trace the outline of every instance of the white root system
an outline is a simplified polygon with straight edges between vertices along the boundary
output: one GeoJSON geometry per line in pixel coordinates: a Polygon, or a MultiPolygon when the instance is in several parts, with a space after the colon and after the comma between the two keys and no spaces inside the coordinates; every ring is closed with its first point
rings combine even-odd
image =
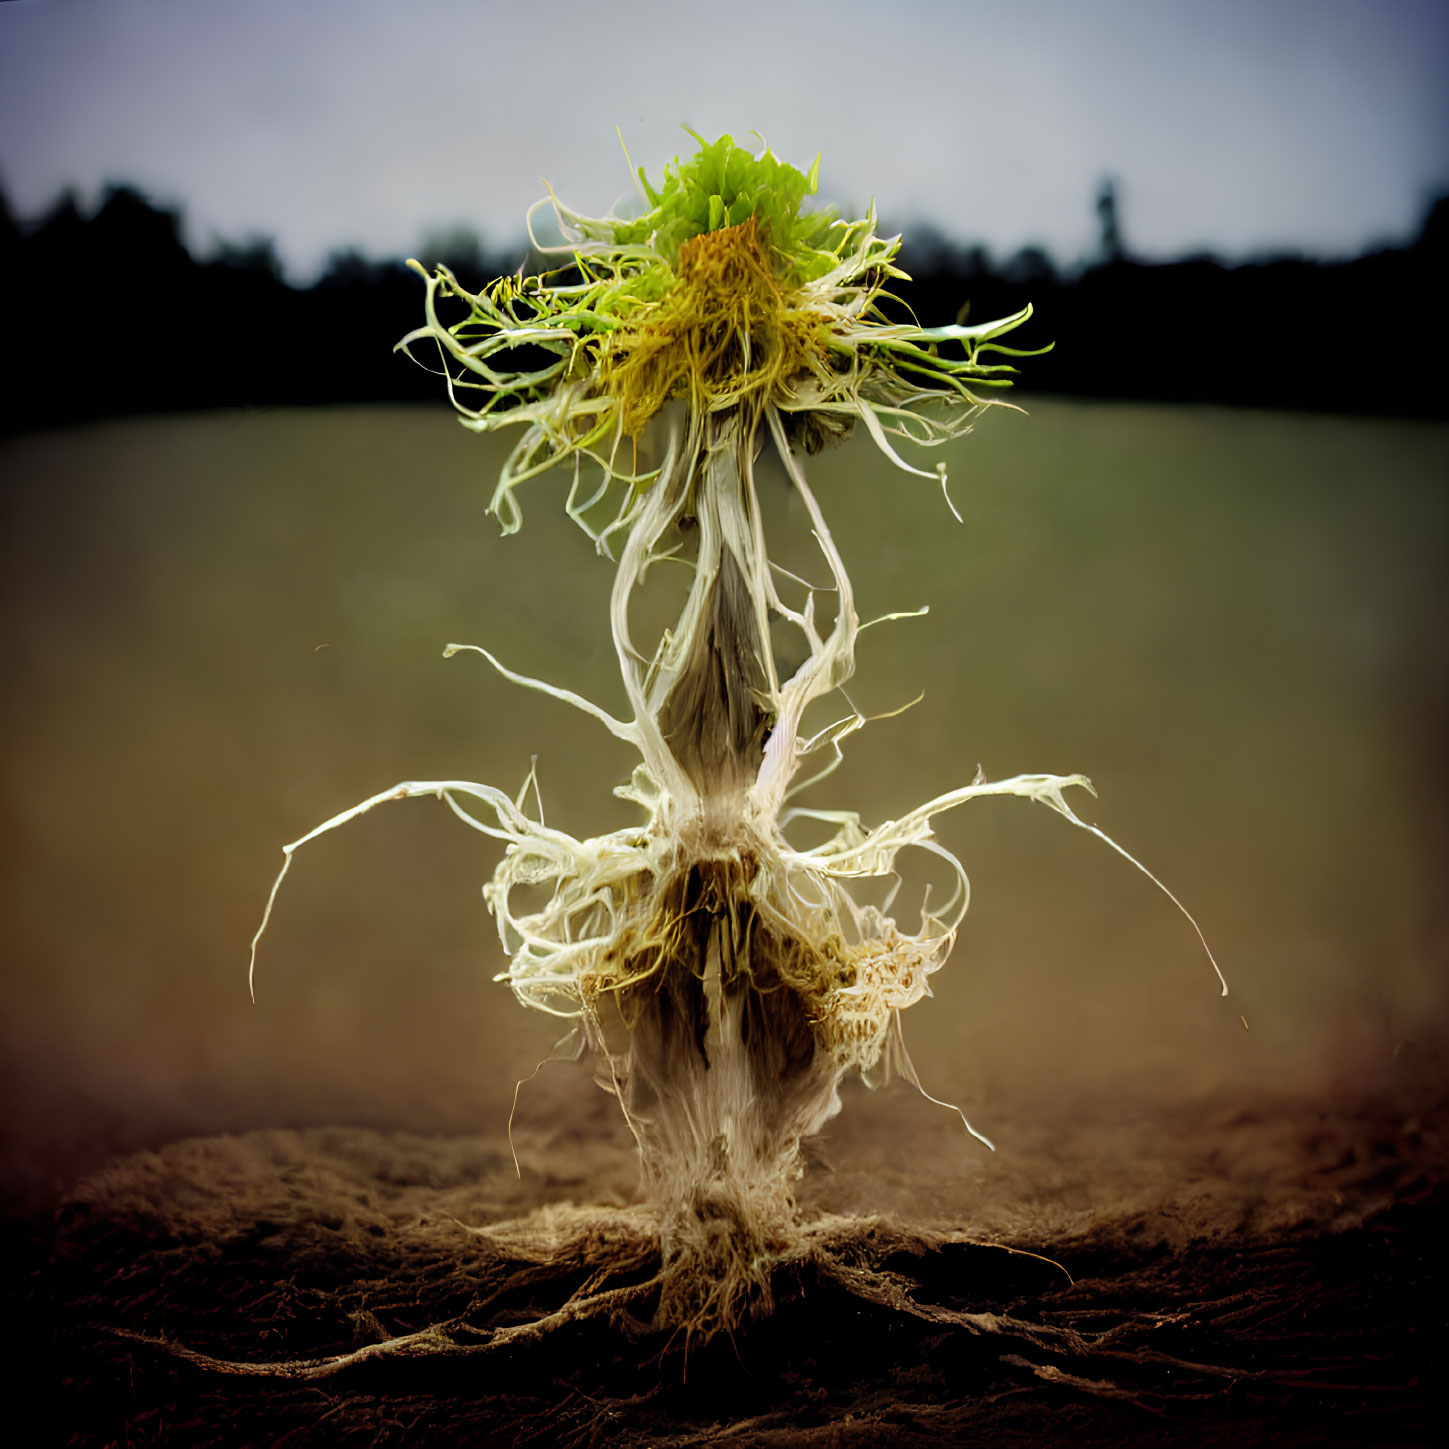
{"type": "Polygon", "coordinates": [[[354,806],[289,846],[266,916],[297,847],[387,800],[435,794],[469,825],[505,843],[505,854],[484,894],[510,965],[503,976],[523,1004],[578,1022],[603,1086],[617,1095],[637,1144],[662,1246],[656,1326],[704,1339],[769,1306],[769,1275],[801,1242],[792,1191],[801,1171],[801,1144],[840,1109],[839,1082],[852,1071],[874,1084],[894,1070],[915,1079],[900,1039],[899,1013],[929,993],[929,977],[943,965],[969,902],[962,865],[932,837],[932,818],[972,799],[1010,794],[1038,801],[1118,848],[1065,801],[1070,787],[1092,788],[1086,777],[1043,774],[973,782],[868,831],[855,813],[790,807],[790,798],[834,769],[843,739],[866,722],[854,709],[828,728],[804,734],[806,708],[850,679],[859,627],[849,577],[776,408],[751,427],[738,412],[673,416],[660,468],[646,487],[631,486],[607,527],[592,531],[600,547],[623,535],[609,617],[631,717],[624,721],[570,692],[514,672],[477,648],[504,677],[578,707],[639,751],[640,762],[618,795],[642,808],[640,824],[581,841],[530,816],[524,802],[488,785],[451,780],[406,782],[354,806]],[[787,600],[769,558],[754,476],[757,436],[774,442],[831,575],[831,589],[787,600]],[[955,882],[948,899],[924,906],[913,931],[853,893],[858,883],[893,878],[899,851],[917,846],[946,861],[955,882]],[[631,633],[631,604],[651,567],[663,559],[687,562],[693,573],[678,620],[647,653],[631,633]],[[801,636],[806,659],[788,678],[780,678],[770,632],[782,620],[801,636]],[[831,825],[832,837],[808,849],[794,847],[786,832],[801,818],[831,825]]]}

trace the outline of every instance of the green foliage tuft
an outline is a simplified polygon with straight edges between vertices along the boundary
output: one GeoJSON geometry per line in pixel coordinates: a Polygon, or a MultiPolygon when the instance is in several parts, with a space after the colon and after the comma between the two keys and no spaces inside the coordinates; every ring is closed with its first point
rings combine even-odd
{"type": "Polygon", "coordinates": [[[552,206],[565,234],[557,269],[538,276],[504,278],[472,294],[445,268],[413,267],[427,280],[426,323],[397,344],[402,351],[426,340],[440,349],[450,396],[467,426],[481,432],[518,425],[524,432],[500,478],[492,506],[510,531],[520,520],[514,489],[558,463],[593,461],[608,479],[647,489],[653,472],[637,472],[637,449],[620,450],[670,401],[687,401],[697,419],[749,405],[753,416],[788,417],[807,450],[845,435],[859,421],[884,453],[904,470],[935,478],[941,471],[913,468],[896,453],[891,438],[929,446],[969,431],[971,418],[1013,382],[1013,358],[1032,355],[998,340],[1030,317],[1031,309],[985,323],[927,328],[886,315],[887,287],[906,275],[895,265],[901,238],[876,235],[874,213],[846,222],[831,208],[805,209],[816,190],[819,160],[804,173],[765,150],[754,156],[725,134],[711,143],[691,132],[700,145],[694,156],[667,164],[659,187],[638,173],[650,209],[639,218],[585,217],[551,195],[536,206],[552,206]],[[438,303],[466,309],[462,320],[444,322],[438,303]],[[650,360],[682,360],[665,375],[650,360]],[[739,237],[713,237],[736,227],[739,237]]]}
{"type": "Polygon", "coordinates": [[[812,281],[828,273],[839,261],[829,244],[831,228],[838,218],[834,207],[802,212],[805,200],[816,193],[819,157],[808,174],[776,158],[767,148],[758,157],[737,145],[728,133],[711,143],[691,131],[701,149],[685,161],[676,156],[666,167],[662,186],[655,189],[641,166],[637,175],[652,207],[642,218],[615,224],[613,239],[618,246],[649,242],[673,266],[681,245],[699,235],[742,223],[753,216],[778,259],[783,279],[795,283],[812,281]]]}

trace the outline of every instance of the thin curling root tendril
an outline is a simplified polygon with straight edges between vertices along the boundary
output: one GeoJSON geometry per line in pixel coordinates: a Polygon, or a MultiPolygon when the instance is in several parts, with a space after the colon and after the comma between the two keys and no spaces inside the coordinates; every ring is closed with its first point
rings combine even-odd
{"type": "Polygon", "coordinates": [[[407,781],[335,817],[286,848],[285,875],[296,847],[387,800],[435,794],[467,824],[505,843],[504,856],[484,894],[509,964],[502,976],[524,1004],[574,1021],[635,1136],[661,1240],[656,1326],[699,1340],[769,1306],[771,1268],[801,1250],[793,1187],[801,1172],[801,1144],[840,1109],[839,1084],[851,1072],[874,1084],[897,1072],[918,1085],[900,1036],[900,1013],[923,997],[951,949],[969,900],[966,872],[932,835],[934,816],[975,799],[1009,794],[1040,802],[1142,866],[1070,807],[1067,791],[1092,788],[1082,775],[978,779],[871,830],[850,810],[821,811],[788,804],[838,765],[843,740],[866,723],[853,706],[831,726],[806,734],[805,711],[851,678],[859,625],[849,575],[803,470],[802,457],[861,423],[886,456],[910,473],[891,439],[934,445],[961,434],[1014,370],[989,355],[1020,355],[994,341],[1031,313],[973,327],[926,328],[888,321],[879,309],[900,242],[875,236],[873,216],[850,223],[803,207],[816,179],[724,138],[671,165],[657,190],[641,174],[643,217],[585,219],[553,199],[567,261],[557,274],[505,279],[474,295],[443,268],[427,274],[426,323],[398,345],[436,344],[463,424],[477,431],[522,427],[491,503],[507,532],[519,527],[518,485],[560,462],[575,472],[566,507],[605,554],[618,547],[609,622],[631,714],[621,720],[576,694],[510,669],[480,646],[450,644],[445,653],[476,652],[507,679],[576,707],[638,751],[640,762],[616,795],[640,808],[639,824],[581,841],[528,813],[529,780],[516,799],[491,786],[459,781],[407,781]],[[772,565],[755,482],[755,459],[773,445],[806,513],[831,583],[818,594],[772,565]],[[943,859],[955,883],[946,900],[923,904],[913,931],[858,894],[861,883],[896,878],[898,854],[910,846],[943,859]],[[631,631],[631,608],[652,564],[668,559],[689,566],[678,620],[646,651],[631,631]],[[834,827],[830,838],[807,849],[791,845],[789,828],[802,819],[834,827]],[[771,631],[796,632],[799,667],[781,674],[771,631]],[[640,472],[634,440],[647,430],[657,465],[640,472]],[[467,316],[444,326],[441,302],[462,303],[467,316]]]}

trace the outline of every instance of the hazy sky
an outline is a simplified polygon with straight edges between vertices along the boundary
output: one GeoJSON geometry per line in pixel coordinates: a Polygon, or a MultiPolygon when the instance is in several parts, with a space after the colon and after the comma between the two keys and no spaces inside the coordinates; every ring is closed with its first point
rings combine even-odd
{"type": "Polygon", "coordinates": [[[927,217],[952,235],[1006,252],[1036,242],[1071,260],[1090,250],[1097,232],[1091,199],[1104,173],[1118,177],[1127,243],[1143,255],[1164,256],[1206,247],[1234,256],[1276,247],[1339,255],[1413,233],[1429,195],[1449,188],[1449,3],[1441,0],[901,0],[733,0],[733,4],[643,0],[410,0],[0,0],[0,178],[19,216],[36,217],[70,184],[88,201],[105,180],[129,180],[185,210],[193,244],[271,234],[293,275],[312,273],[331,249],[350,244],[379,255],[408,253],[432,227],[469,223],[492,245],[512,244],[545,176],[579,210],[604,211],[630,188],[614,128],[651,173],[690,142],[676,127],[684,121],[705,133],[762,131],[780,156],[804,164],[822,151],[821,196],[858,209],[873,195],[892,230],[927,217]]]}

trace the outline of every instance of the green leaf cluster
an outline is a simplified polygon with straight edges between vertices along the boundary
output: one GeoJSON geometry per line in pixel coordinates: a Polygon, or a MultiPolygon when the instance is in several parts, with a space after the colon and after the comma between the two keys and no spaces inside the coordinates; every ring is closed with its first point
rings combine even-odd
{"type": "Polygon", "coordinates": [[[500,279],[475,295],[446,270],[409,263],[426,281],[425,322],[397,344],[404,352],[425,339],[440,349],[450,397],[468,427],[481,432],[518,424],[525,430],[501,475],[492,506],[511,532],[521,518],[512,493],[521,483],[568,459],[577,467],[587,457],[610,479],[646,490],[654,473],[639,472],[635,450],[621,448],[670,398],[688,398],[695,414],[739,408],[747,394],[774,419],[793,418],[804,449],[844,436],[859,421],[890,460],[905,471],[935,477],[898,456],[892,438],[930,447],[969,430],[972,418],[1013,380],[1015,358],[1033,355],[999,341],[1031,316],[1031,308],[991,322],[930,328],[889,318],[879,305],[889,284],[906,276],[895,263],[901,238],[877,236],[874,213],[846,223],[831,209],[804,209],[816,189],[819,159],[807,172],[737,146],[728,134],[711,143],[692,133],[700,149],[686,161],[674,157],[657,189],[639,172],[649,210],[636,219],[584,217],[551,194],[534,209],[551,203],[568,241],[542,250],[570,258],[553,272],[500,279]],[[739,277],[756,276],[761,242],[768,253],[770,306],[740,305],[701,273],[700,254],[726,251],[733,240],[757,249],[739,277]],[[754,218],[756,235],[695,247],[695,267],[681,267],[681,247],[754,218]],[[649,359],[682,356],[686,375],[658,377],[649,359]],[[462,304],[468,315],[445,323],[438,303],[462,304]]]}
{"type": "Polygon", "coordinates": [[[839,262],[836,250],[830,246],[830,231],[838,216],[833,207],[802,212],[804,200],[816,193],[819,157],[806,174],[779,160],[767,149],[758,157],[736,144],[728,133],[711,143],[691,131],[701,149],[683,162],[677,155],[666,167],[662,186],[653,186],[641,166],[637,174],[652,208],[642,217],[614,225],[614,240],[617,245],[650,243],[673,266],[681,245],[694,237],[755,218],[767,242],[777,256],[787,280],[798,283],[812,281],[829,272],[839,262]]]}

